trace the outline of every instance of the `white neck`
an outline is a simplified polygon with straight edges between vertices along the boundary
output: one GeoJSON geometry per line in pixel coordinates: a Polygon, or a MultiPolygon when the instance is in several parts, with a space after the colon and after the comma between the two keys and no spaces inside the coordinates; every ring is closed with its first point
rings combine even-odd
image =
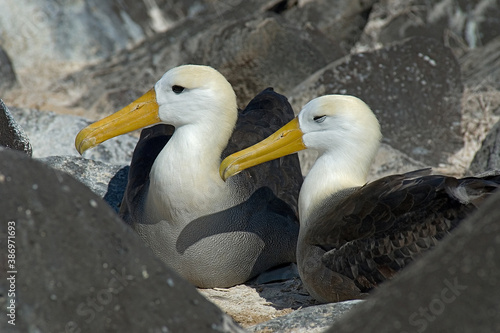
{"type": "Polygon", "coordinates": [[[156,212],[157,216],[151,216],[151,220],[166,220],[173,224],[184,224],[200,216],[211,213],[226,207],[220,206],[226,204],[229,208],[232,195],[229,188],[221,179],[218,171],[222,150],[227,144],[230,133],[226,135],[215,133],[208,126],[192,125],[185,125],[176,129],[171,139],[157,157],[151,169],[149,189],[146,202],[147,211],[156,212]],[[192,207],[197,207],[195,212],[192,207]]]}
{"type": "Polygon", "coordinates": [[[301,227],[307,227],[308,218],[314,210],[327,198],[333,194],[347,188],[362,186],[365,184],[374,153],[365,155],[361,154],[356,155],[350,154],[344,154],[338,152],[326,152],[320,155],[307,175],[302,185],[299,197],[299,210],[301,227]]]}

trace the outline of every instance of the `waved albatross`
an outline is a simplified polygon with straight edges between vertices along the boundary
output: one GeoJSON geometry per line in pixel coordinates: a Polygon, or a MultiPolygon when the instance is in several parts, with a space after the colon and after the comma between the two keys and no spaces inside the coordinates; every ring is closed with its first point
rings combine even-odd
{"type": "Polygon", "coordinates": [[[366,184],[367,175],[381,138],[380,126],[375,116],[367,105],[356,97],[340,95],[326,95],[308,102],[295,119],[264,141],[226,158],[220,166],[221,177],[225,179],[250,166],[307,148],[318,150],[319,156],[304,181],[299,196],[300,228],[297,251],[297,264],[302,281],[311,295],[320,302],[333,302],[362,297],[369,290],[391,277],[411,262],[422,252],[432,247],[456,226],[489,194],[499,186],[500,176],[457,178],[430,174],[430,168],[399,175],[388,176],[366,184]]]}
{"type": "Polygon", "coordinates": [[[154,88],[123,109],[83,129],[77,136],[75,146],[80,153],[112,137],[157,123],[161,124],[143,130],[132,159],[127,186],[119,213],[137,232],[157,256],[196,286],[204,288],[227,287],[242,283],[268,269],[278,265],[295,261],[295,251],[298,234],[297,200],[302,178],[298,158],[284,159],[274,164],[268,164],[262,169],[246,174],[232,182],[225,182],[220,178],[218,169],[222,157],[258,142],[274,132],[295,116],[286,98],[269,88],[257,95],[243,111],[238,111],[235,94],[229,82],[216,70],[207,66],[185,65],[171,69],[155,84],[154,88]]]}

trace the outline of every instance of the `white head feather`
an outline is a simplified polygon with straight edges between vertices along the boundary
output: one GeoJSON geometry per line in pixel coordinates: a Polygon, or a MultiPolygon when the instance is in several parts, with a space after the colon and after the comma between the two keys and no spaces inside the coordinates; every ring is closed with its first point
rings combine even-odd
{"type": "MultiPolygon", "coordinates": [[[[155,85],[156,98],[159,108],[158,114],[161,121],[172,125],[176,128],[173,136],[154,162],[151,172],[150,192],[154,192],[147,198],[157,211],[164,211],[159,215],[166,216],[177,213],[187,219],[197,218],[185,212],[194,204],[198,206],[201,214],[206,214],[208,210],[213,209],[214,202],[230,202],[230,193],[218,174],[221,152],[226,147],[238,117],[235,92],[223,75],[211,67],[195,65],[184,65],[169,70],[155,85]],[[193,187],[203,189],[199,191],[192,191],[193,187]],[[169,203],[168,207],[163,207],[165,202],[169,203]]],[[[172,215],[169,220],[177,220],[172,215]]]]}
{"type": "Polygon", "coordinates": [[[307,176],[301,189],[299,201],[299,209],[302,222],[309,215],[309,211],[331,194],[346,188],[364,185],[372,162],[380,144],[381,136],[380,125],[370,108],[362,101],[356,97],[343,95],[327,95],[312,100],[304,106],[299,115],[299,122],[303,135],[303,143],[308,148],[318,151],[319,155],[317,160],[307,176]]]}
{"type": "Polygon", "coordinates": [[[217,144],[222,145],[221,150],[225,147],[237,120],[237,112],[236,97],[231,85],[219,71],[207,66],[193,65],[184,65],[172,69],[165,73],[161,79],[155,85],[156,97],[159,108],[159,118],[164,122],[172,125],[177,128],[187,125],[194,125],[204,130],[215,130],[218,134],[216,139],[221,139],[217,144]]]}

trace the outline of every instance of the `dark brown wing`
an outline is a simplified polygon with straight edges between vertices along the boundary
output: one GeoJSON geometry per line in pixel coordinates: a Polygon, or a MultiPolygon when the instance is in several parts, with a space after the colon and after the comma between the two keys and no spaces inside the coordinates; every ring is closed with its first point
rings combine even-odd
{"type": "MultiPolygon", "coordinates": [[[[294,112],[286,97],[277,93],[271,88],[267,88],[251,100],[244,110],[239,111],[238,120],[235,129],[223,154],[222,159],[235,152],[239,151],[263,140],[294,118],[294,112]]],[[[243,171],[236,176],[242,187],[249,189],[250,194],[262,187],[269,187],[278,198],[282,200],[297,214],[297,204],[298,196],[303,179],[297,154],[294,154],[261,164],[243,171]]]]}
{"type": "Polygon", "coordinates": [[[145,190],[148,188],[150,171],[155,160],[158,155],[167,143],[175,130],[174,126],[163,124],[157,125],[141,130],[140,138],[135,148],[130,166],[127,185],[121,205],[119,214],[125,221],[129,223],[131,219],[137,220],[136,215],[141,213],[138,210],[145,190]]]}
{"type": "Polygon", "coordinates": [[[477,178],[472,177],[460,179],[451,177],[430,175],[415,178],[415,173],[385,177],[362,187],[340,202],[328,212],[323,213],[314,223],[314,227],[309,234],[308,241],[326,251],[322,258],[322,262],[331,269],[352,279],[362,291],[366,291],[391,277],[425,251],[431,248],[459,224],[476,207],[476,203],[482,200],[499,186],[500,176],[477,178]]]}

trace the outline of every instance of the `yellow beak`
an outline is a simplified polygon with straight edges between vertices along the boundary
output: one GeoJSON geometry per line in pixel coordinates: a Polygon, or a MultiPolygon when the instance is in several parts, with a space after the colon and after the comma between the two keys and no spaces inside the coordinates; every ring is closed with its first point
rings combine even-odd
{"type": "Polygon", "coordinates": [[[267,138],[260,142],[252,146],[231,155],[224,159],[221,164],[219,170],[221,178],[225,180],[234,175],[250,167],[297,152],[306,148],[302,141],[303,132],[300,130],[298,118],[294,119],[267,138]]]}
{"type": "Polygon", "coordinates": [[[142,96],[130,104],[119,111],[107,117],[88,126],[80,131],[76,137],[75,142],[75,147],[80,154],[93,147],[111,138],[160,122],[158,111],[159,107],[156,101],[156,94],[154,88],[147,92],[142,96]]]}

